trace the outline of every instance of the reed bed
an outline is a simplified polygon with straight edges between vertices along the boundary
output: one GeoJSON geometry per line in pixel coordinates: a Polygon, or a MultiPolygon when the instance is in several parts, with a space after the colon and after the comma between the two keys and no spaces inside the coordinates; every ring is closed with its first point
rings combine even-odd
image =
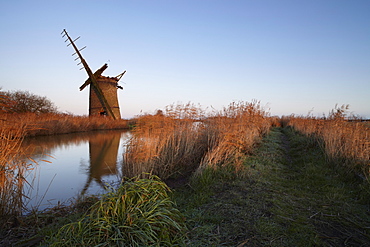
{"type": "Polygon", "coordinates": [[[27,129],[27,125],[20,125],[15,129],[11,123],[0,120],[2,125],[0,132],[0,218],[4,218],[6,216],[15,216],[20,215],[23,209],[23,196],[24,198],[23,190],[27,171],[30,169],[30,165],[23,161],[20,151],[21,144],[27,129]]]}
{"type": "Polygon", "coordinates": [[[12,122],[14,128],[18,128],[20,126],[25,125],[30,126],[25,134],[27,136],[49,135],[60,134],[98,130],[119,129],[129,129],[129,124],[128,120],[121,119],[117,120],[113,120],[108,117],[100,117],[76,116],[68,114],[54,114],[44,113],[46,114],[28,113],[17,114],[13,113],[5,113],[0,116],[4,121],[12,122]]]}
{"type": "Polygon", "coordinates": [[[29,129],[27,124],[11,121],[7,117],[7,112],[10,106],[10,101],[8,97],[1,93],[0,94],[0,224],[7,222],[10,216],[17,216],[21,214],[23,209],[23,198],[24,196],[23,191],[27,169],[30,169],[29,165],[24,162],[20,151],[21,145],[26,133],[29,129]]]}
{"type": "Polygon", "coordinates": [[[241,164],[241,157],[251,151],[254,144],[269,130],[271,123],[267,114],[257,101],[251,103],[245,102],[234,102],[219,112],[206,113],[201,107],[190,103],[183,105],[179,104],[167,107],[165,111],[155,115],[144,115],[137,118],[137,124],[133,131],[133,135],[126,148],[123,169],[123,175],[130,176],[145,173],[155,174],[164,179],[178,175],[188,174],[200,167],[199,171],[206,167],[214,167],[229,162],[236,162],[235,164],[241,164]]]}
{"type": "Polygon", "coordinates": [[[137,118],[136,126],[132,132],[132,137],[127,145],[124,159],[123,174],[129,177],[145,173],[155,174],[164,179],[165,179],[176,173],[185,173],[194,168],[200,161],[206,149],[203,137],[202,129],[204,128],[200,120],[204,117],[203,112],[193,105],[187,104],[167,107],[165,113],[153,115],[144,115],[137,118]]]}
{"type": "Polygon", "coordinates": [[[205,133],[207,137],[207,151],[202,160],[199,169],[201,170],[207,167],[215,167],[225,165],[231,163],[238,168],[242,167],[244,157],[252,152],[254,145],[260,141],[261,137],[269,131],[272,123],[272,119],[268,117],[268,113],[263,109],[258,101],[254,101],[252,102],[234,102],[219,112],[213,113],[213,115],[207,119],[206,124],[205,133]]]}
{"type": "Polygon", "coordinates": [[[358,172],[359,170],[368,180],[370,177],[370,128],[363,122],[353,119],[349,122],[344,113],[345,106],[333,110],[327,119],[321,119],[310,117],[291,117],[288,124],[298,131],[308,136],[313,140],[318,141],[321,145],[326,154],[328,159],[336,163],[343,164],[351,170],[358,172]]]}

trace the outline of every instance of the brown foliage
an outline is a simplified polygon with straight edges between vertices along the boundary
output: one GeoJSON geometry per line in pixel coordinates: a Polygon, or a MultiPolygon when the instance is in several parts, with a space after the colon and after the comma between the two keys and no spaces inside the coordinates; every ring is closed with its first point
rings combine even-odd
{"type": "Polygon", "coordinates": [[[22,209],[23,186],[27,170],[29,166],[26,162],[22,160],[20,152],[20,146],[24,137],[24,133],[26,132],[26,125],[21,125],[16,128],[10,125],[5,125],[3,121],[0,131],[0,216],[9,215],[17,215],[21,213],[22,209]]]}
{"type": "Polygon", "coordinates": [[[321,119],[310,117],[291,117],[288,124],[298,131],[322,143],[322,147],[329,159],[335,162],[344,164],[352,170],[361,170],[366,178],[370,178],[370,129],[364,122],[358,121],[348,121],[345,115],[345,111],[349,108],[345,105],[332,111],[327,119],[321,119]]]}
{"type": "Polygon", "coordinates": [[[215,167],[230,162],[241,163],[241,157],[250,152],[253,146],[269,129],[271,124],[266,112],[260,106],[259,102],[248,103],[244,102],[234,102],[220,112],[214,112],[207,116],[201,108],[192,104],[180,105],[170,105],[165,111],[155,115],[144,115],[138,118],[136,127],[133,132],[133,136],[127,146],[124,162],[124,175],[129,176],[139,174],[143,172],[155,174],[165,179],[177,173],[185,173],[193,170],[200,166],[200,171],[207,166],[215,167]]]}
{"type": "Polygon", "coordinates": [[[0,101],[0,108],[2,111],[20,113],[57,113],[57,107],[47,97],[43,96],[39,96],[29,92],[30,91],[26,91],[16,90],[18,91],[6,92],[1,92],[0,101]]]}
{"type": "Polygon", "coordinates": [[[28,113],[20,114],[2,113],[0,117],[4,124],[13,126],[13,128],[17,128],[23,125],[27,126],[27,130],[24,135],[28,136],[49,135],[70,133],[77,132],[82,132],[96,130],[119,129],[123,129],[128,128],[128,121],[123,119],[113,120],[111,118],[103,116],[90,117],[84,116],[76,116],[65,114],[42,114],[28,113]]]}

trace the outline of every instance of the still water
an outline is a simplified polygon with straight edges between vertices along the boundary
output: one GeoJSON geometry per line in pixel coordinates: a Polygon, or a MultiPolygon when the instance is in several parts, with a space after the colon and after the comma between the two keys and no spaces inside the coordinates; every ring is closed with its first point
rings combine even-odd
{"type": "Polygon", "coordinates": [[[125,143],[130,139],[130,132],[126,131],[95,131],[95,132],[36,137],[26,139],[23,144],[23,150],[29,158],[28,163],[33,163],[34,169],[28,173],[26,178],[28,183],[24,189],[26,197],[25,201],[27,209],[37,208],[40,210],[60,204],[67,204],[72,200],[84,195],[95,194],[104,192],[104,187],[108,184],[117,184],[121,177],[121,169],[125,143]]]}

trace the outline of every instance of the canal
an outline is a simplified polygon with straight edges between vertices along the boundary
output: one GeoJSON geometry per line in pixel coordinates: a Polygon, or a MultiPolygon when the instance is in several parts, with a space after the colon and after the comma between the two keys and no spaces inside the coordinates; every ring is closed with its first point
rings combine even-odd
{"type": "Polygon", "coordinates": [[[125,146],[131,135],[129,131],[123,131],[112,130],[108,131],[98,131],[77,133],[51,136],[42,136],[24,139],[22,149],[26,157],[27,163],[31,164],[32,169],[26,173],[26,178],[27,182],[24,186],[24,200],[27,210],[36,209],[41,210],[61,204],[67,204],[81,196],[102,193],[107,185],[114,185],[118,183],[122,176],[121,171],[125,146]]]}

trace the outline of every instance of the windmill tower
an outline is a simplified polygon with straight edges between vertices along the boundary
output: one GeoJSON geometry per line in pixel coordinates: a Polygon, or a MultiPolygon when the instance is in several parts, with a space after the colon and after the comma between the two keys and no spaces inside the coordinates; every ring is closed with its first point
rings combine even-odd
{"type": "Polygon", "coordinates": [[[115,119],[121,119],[120,113],[117,92],[117,88],[122,89],[122,87],[118,85],[119,81],[125,73],[126,71],[115,77],[108,77],[102,75],[103,71],[107,69],[108,65],[105,64],[93,74],[87,63],[81,55],[80,51],[86,48],[86,46],[80,49],[78,49],[74,42],[80,38],[80,36],[73,41],[64,28],[62,33],[63,37],[67,36],[65,42],[69,41],[69,44],[66,46],[72,45],[75,51],[71,56],[77,55],[78,57],[74,60],[81,60],[77,65],[82,64],[86,71],[89,77],[85,82],[80,88],[80,91],[84,89],[86,86],[90,85],[89,104],[89,116],[109,116],[115,119]]]}

